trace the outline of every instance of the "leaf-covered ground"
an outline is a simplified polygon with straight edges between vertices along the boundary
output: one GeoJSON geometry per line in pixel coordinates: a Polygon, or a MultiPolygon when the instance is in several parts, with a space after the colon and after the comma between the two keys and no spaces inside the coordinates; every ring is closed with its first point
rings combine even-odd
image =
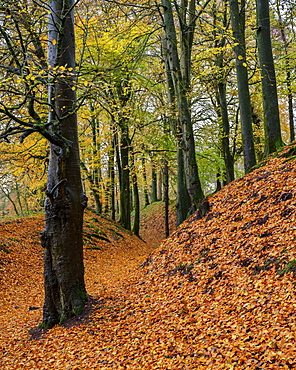
{"type": "MultiPolygon", "coordinates": [[[[237,180],[209,199],[210,210],[201,221],[195,214],[156,249],[132,236],[128,237],[117,227],[103,219],[95,220],[88,216],[86,226],[86,282],[91,297],[85,316],[68,321],[63,327],[58,326],[45,333],[34,330],[41,318],[42,298],[42,260],[37,230],[42,228],[42,220],[30,219],[1,225],[1,252],[0,335],[1,361],[3,369],[170,369],[174,370],[209,369],[296,369],[296,298],[295,294],[296,272],[296,163],[294,158],[272,158],[268,164],[237,180]],[[98,235],[109,240],[98,239],[98,235]]],[[[153,222],[148,232],[153,235],[153,222]]]]}

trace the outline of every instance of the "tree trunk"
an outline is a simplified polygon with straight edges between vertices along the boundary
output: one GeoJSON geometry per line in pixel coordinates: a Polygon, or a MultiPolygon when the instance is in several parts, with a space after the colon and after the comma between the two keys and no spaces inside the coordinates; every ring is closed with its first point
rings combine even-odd
{"type": "Polygon", "coordinates": [[[121,170],[121,174],[120,197],[120,222],[123,227],[128,230],[131,230],[131,224],[130,209],[131,205],[130,198],[130,181],[129,158],[129,147],[130,143],[129,140],[128,127],[126,123],[121,123],[120,126],[121,131],[120,142],[120,148],[121,170]]]}
{"type": "Polygon", "coordinates": [[[61,80],[57,80],[49,86],[49,101],[52,106],[52,110],[49,114],[49,121],[58,123],[60,134],[64,139],[65,145],[61,147],[51,144],[50,149],[50,158],[48,174],[47,196],[45,204],[46,218],[45,228],[41,236],[42,245],[44,249],[44,272],[45,298],[43,312],[43,325],[48,328],[74,315],[80,314],[87,300],[84,278],[82,229],[83,225],[83,212],[86,205],[86,198],[83,192],[80,173],[80,166],[77,127],[77,119],[75,111],[76,96],[74,86],[75,54],[73,2],[65,0],[53,0],[50,5],[51,13],[49,17],[49,47],[48,52],[49,64],[52,68],[62,66],[70,69],[66,77],[61,80]]]}
{"type": "Polygon", "coordinates": [[[292,87],[291,64],[291,58],[289,55],[289,43],[286,36],[285,27],[285,23],[283,22],[280,7],[280,2],[281,1],[277,0],[276,6],[278,15],[281,35],[281,38],[283,42],[284,47],[285,63],[286,78],[286,82],[288,93],[288,104],[289,120],[290,136],[290,140],[292,143],[295,139],[294,117],[293,106],[293,92],[292,87]]]}
{"type": "Polygon", "coordinates": [[[157,174],[155,165],[152,159],[152,167],[151,171],[152,184],[151,201],[152,202],[157,202],[157,174]]]}
{"type": "Polygon", "coordinates": [[[261,73],[262,91],[264,115],[265,145],[265,156],[279,149],[283,144],[281,134],[277,93],[276,80],[273,57],[270,33],[270,28],[269,5],[268,0],[257,0],[256,13],[257,11],[257,29],[258,51],[261,73]]]}
{"type": "Polygon", "coordinates": [[[134,154],[131,150],[131,154],[132,174],[133,191],[134,209],[134,218],[133,231],[135,235],[139,236],[140,224],[140,206],[139,193],[138,184],[135,166],[134,154]]]}
{"type": "Polygon", "coordinates": [[[182,142],[182,134],[180,124],[175,114],[176,110],[175,105],[175,96],[174,85],[172,75],[168,58],[167,47],[167,40],[165,35],[163,36],[162,45],[164,62],[166,79],[166,89],[168,98],[169,108],[169,115],[168,119],[170,128],[174,135],[176,140],[177,154],[177,193],[176,212],[176,216],[177,226],[179,226],[186,218],[189,212],[191,201],[187,190],[186,183],[186,179],[184,167],[183,153],[181,148],[182,142]]]}
{"type": "Polygon", "coordinates": [[[218,82],[217,91],[218,113],[220,133],[221,137],[222,155],[224,160],[225,166],[226,184],[228,184],[234,180],[234,163],[233,158],[230,151],[229,139],[230,129],[228,114],[227,102],[226,97],[226,83],[223,81],[218,82]]]}
{"type": "Polygon", "coordinates": [[[164,160],[163,179],[163,184],[164,192],[163,190],[164,195],[165,211],[165,236],[168,237],[169,235],[169,181],[168,166],[168,162],[165,158],[164,160]]]}
{"type": "Polygon", "coordinates": [[[166,43],[167,47],[166,51],[170,69],[174,85],[174,90],[178,108],[178,118],[182,132],[182,149],[184,158],[186,182],[187,190],[189,194],[191,203],[189,214],[192,214],[198,207],[198,205],[204,197],[199,177],[195,153],[195,147],[191,115],[187,99],[186,81],[183,80],[178,53],[175,27],[171,3],[169,0],[162,0],[164,16],[164,25],[166,36],[166,43]]]}
{"type": "Polygon", "coordinates": [[[88,181],[90,185],[90,189],[93,195],[95,201],[96,211],[97,214],[101,214],[102,212],[102,204],[100,199],[100,195],[98,189],[98,188],[94,182],[94,180],[88,169],[83,161],[80,161],[80,165],[85,174],[88,181]]]}
{"type": "Polygon", "coordinates": [[[184,163],[183,152],[181,148],[177,147],[177,192],[176,215],[176,223],[178,227],[188,216],[191,204],[191,201],[187,190],[185,173],[184,168],[184,163]]]}
{"type": "Polygon", "coordinates": [[[245,0],[241,0],[240,5],[240,11],[239,9],[238,0],[230,0],[230,6],[232,26],[234,41],[234,50],[236,58],[236,69],[238,89],[242,134],[244,158],[244,165],[245,173],[248,173],[256,163],[252,123],[252,110],[249,90],[248,75],[246,60],[245,29],[245,0]]]}
{"type": "Polygon", "coordinates": [[[109,159],[108,164],[109,168],[110,188],[110,215],[112,220],[115,220],[115,211],[116,213],[115,206],[115,170],[114,166],[115,152],[115,144],[114,135],[112,136],[111,145],[109,151],[109,159]]]}
{"type": "Polygon", "coordinates": [[[147,181],[146,166],[145,154],[143,152],[142,157],[142,165],[143,181],[144,191],[145,207],[149,205],[150,204],[149,199],[149,194],[147,181]]]}

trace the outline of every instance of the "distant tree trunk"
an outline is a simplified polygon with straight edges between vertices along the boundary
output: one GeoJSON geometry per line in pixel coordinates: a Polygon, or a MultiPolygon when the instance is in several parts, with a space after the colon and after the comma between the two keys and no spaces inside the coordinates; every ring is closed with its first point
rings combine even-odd
{"type": "Polygon", "coordinates": [[[80,165],[82,170],[83,170],[90,185],[90,189],[93,195],[95,201],[96,211],[97,214],[101,214],[102,212],[102,206],[98,189],[95,183],[92,175],[87,168],[84,162],[82,161],[80,161],[80,165]]]}
{"type": "MultiPolygon", "coordinates": [[[[227,184],[234,180],[234,161],[230,149],[229,137],[230,133],[230,126],[228,114],[228,110],[226,88],[226,76],[224,62],[224,56],[225,36],[219,36],[217,33],[217,5],[215,1],[213,4],[213,14],[214,28],[215,46],[218,50],[216,58],[216,64],[219,69],[219,73],[217,75],[216,98],[218,106],[217,112],[219,124],[219,143],[221,148],[221,152],[225,166],[225,182],[227,184]]],[[[223,26],[226,30],[228,26],[228,15],[227,2],[223,0],[223,26]]]]}
{"type": "Polygon", "coordinates": [[[1,189],[6,198],[10,201],[12,205],[16,215],[18,216],[19,214],[19,212],[14,201],[11,196],[11,193],[7,190],[1,186],[1,189]]]}
{"type": "Polygon", "coordinates": [[[264,118],[265,142],[265,156],[279,149],[283,145],[281,133],[279,113],[277,91],[276,80],[273,57],[270,33],[270,28],[269,5],[268,0],[256,0],[257,4],[256,8],[257,14],[257,29],[258,51],[261,72],[262,94],[263,98],[264,118]]]}
{"type": "Polygon", "coordinates": [[[279,19],[280,30],[281,34],[281,38],[283,42],[285,59],[286,82],[288,94],[288,104],[289,120],[290,136],[290,140],[292,143],[295,139],[294,117],[293,106],[293,92],[292,87],[291,64],[291,58],[289,55],[289,42],[288,42],[285,30],[285,25],[282,19],[282,17],[280,7],[280,2],[281,1],[277,0],[276,4],[277,12],[279,19]]]}
{"type": "Polygon", "coordinates": [[[150,204],[149,199],[149,194],[147,180],[146,165],[145,154],[143,154],[142,157],[142,170],[144,186],[144,193],[145,207],[149,205],[150,204]]]}
{"type": "MultiPolygon", "coordinates": [[[[182,76],[180,63],[178,54],[176,33],[175,28],[171,2],[168,0],[162,0],[164,20],[164,27],[166,35],[166,43],[167,47],[166,51],[170,69],[174,85],[174,89],[178,110],[178,117],[182,131],[182,147],[185,167],[186,182],[187,190],[189,194],[191,202],[191,206],[189,212],[190,215],[197,209],[199,204],[204,197],[199,177],[196,159],[194,136],[190,111],[187,98],[187,90],[186,81],[182,76]]],[[[186,43],[189,48],[191,43],[186,43]]]]}
{"type": "Polygon", "coordinates": [[[226,83],[223,81],[219,81],[217,88],[217,92],[218,110],[219,108],[218,115],[219,119],[221,122],[219,123],[221,139],[222,150],[222,154],[224,161],[225,165],[226,183],[227,184],[234,180],[234,163],[233,158],[230,151],[229,137],[230,131],[230,126],[229,122],[228,113],[226,93],[226,83]]]}
{"type": "Polygon", "coordinates": [[[116,213],[115,206],[115,171],[114,167],[115,151],[115,146],[114,133],[111,140],[111,144],[109,152],[109,159],[108,164],[109,168],[110,188],[110,215],[112,220],[115,220],[115,211],[116,213]]]}
{"type": "Polygon", "coordinates": [[[121,170],[121,175],[120,198],[120,222],[123,227],[128,230],[131,230],[131,218],[130,213],[131,209],[130,194],[130,180],[129,157],[129,150],[130,142],[129,137],[128,126],[125,122],[121,122],[120,127],[121,131],[120,140],[120,148],[121,170]]]}
{"type": "Polygon", "coordinates": [[[256,163],[252,123],[252,112],[250,95],[249,91],[248,74],[246,60],[245,28],[245,0],[240,0],[240,10],[239,8],[239,0],[230,0],[230,6],[232,26],[234,41],[234,50],[236,58],[236,69],[238,89],[242,134],[244,158],[244,165],[245,173],[248,173],[256,163]]]}
{"type": "Polygon", "coordinates": [[[50,5],[51,12],[49,16],[49,47],[48,52],[49,64],[52,68],[61,66],[74,69],[67,76],[49,85],[49,102],[54,105],[55,116],[53,111],[49,113],[49,122],[59,122],[60,135],[64,138],[65,145],[61,147],[51,144],[50,149],[50,158],[48,174],[47,196],[45,205],[46,217],[46,224],[41,238],[44,251],[44,264],[45,296],[43,312],[43,325],[48,328],[74,315],[80,314],[87,300],[84,278],[82,229],[83,225],[83,212],[86,205],[86,198],[83,192],[80,173],[80,166],[77,127],[77,119],[75,111],[76,96],[74,87],[75,54],[73,1],[59,0],[53,0],[50,5]]]}
{"type": "Polygon", "coordinates": [[[135,235],[139,236],[140,224],[140,206],[139,193],[137,177],[135,167],[135,162],[134,155],[133,151],[131,151],[131,155],[132,175],[133,192],[134,208],[134,218],[133,231],[135,235]]]}
{"type": "Polygon", "coordinates": [[[168,166],[168,162],[165,158],[164,160],[163,177],[163,184],[164,192],[163,190],[164,195],[165,211],[165,236],[168,237],[169,235],[169,179],[168,166]]]}
{"type": "Polygon", "coordinates": [[[157,174],[154,162],[152,160],[152,167],[151,171],[152,184],[151,201],[153,202],[157,202],[157,174]]]}
{"type": "MultiPolygon", "coordinates": [[[[91,123],[92,131],[92,169],[88,172],[91,172],[91,176],[93,180],[92,183],[92,189],[93,195],[95,191],[96,212],[100,215],[103,211],[103,207],[102,207],[100,190],[101,172],[100,144],[99,137],[99,126],[96,118],[92,117],[91,123]]],[[[91,105],[91,112],[94,112],[94,107],[91,105]]]]}
{"type": "Polygon", "coordinates": [[[158,176],[157,177],[158,181],[157,186],[157,199],[159,200],[163,200],[163,172],[161,168],[158,172],[158,176]]]}
{"type": "Polygon", "coordinates": [[[185,173],[184,166],[184,161],[183,152],[181,148],[177,146],[177,165],[178,163],[177,172],[177,192],[176,215],[176,223],[178,227],[188,216],[191,204],[190,196],[187,190],[185,173]]]}

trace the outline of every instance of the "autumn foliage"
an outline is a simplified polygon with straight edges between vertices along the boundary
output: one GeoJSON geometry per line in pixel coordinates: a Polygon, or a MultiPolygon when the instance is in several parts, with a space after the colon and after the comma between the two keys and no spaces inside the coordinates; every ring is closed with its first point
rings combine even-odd
{"type": "MultiPolygon", "coordinates": [[[[38,241],[42,223],[41,217],[2,222],[1,228],[1,250],[0,335],[1,361],[3,369],[170,369],[174,370],[197,369],[296,369],[296,303],[295,294],[296,272],[296,192],[295,147],[287,147],[283,153],[248,175],[236,180],[209,198],[210,210],[201,220],[196,212],[156,249],[127,233],[117,225],[92,214],[87,214],[85,225],[85,258],[87,291],[91,295],[85,314],[45,333],[36,328],[41,319],[42,293],[42,251],[38,241]]],[[[143,236],[153,235],[153,223],[149,223],[150,227],[143,236]]],[[[156,226],[159,218],[154,217],[156,226]]]]}

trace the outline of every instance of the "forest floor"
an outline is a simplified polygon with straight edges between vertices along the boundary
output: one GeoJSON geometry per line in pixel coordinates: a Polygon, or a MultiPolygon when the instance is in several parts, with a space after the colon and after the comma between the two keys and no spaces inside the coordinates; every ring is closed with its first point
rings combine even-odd
{"type": "MultiPolygon", "coordinates": [[[[103,369],[163,370],[244,369],[296,369],[296,167],[296,147],[290,146],[279,157],[271,158],[267,164],[247,175],[236,180],[208,199],[210,206],[208,213],[201,219],[195,214],[187,220],[168,238],[161,242],[164,237],[162,203],[156,203],[147,208],[142,219],[142,240],[126,232],[116,223],[87,212],[84,231],[86,284],[90,299],[83,315],[45,332],[37,328],[42,316],[43,290],[42,252],[39,242],[39,233],[43,227],[43,216],[0,222],[0,369],[63,369],[68,370],[103,369]]],[[[175,221],[172,216],[171,223],[173,230],[175,221]]]]}

